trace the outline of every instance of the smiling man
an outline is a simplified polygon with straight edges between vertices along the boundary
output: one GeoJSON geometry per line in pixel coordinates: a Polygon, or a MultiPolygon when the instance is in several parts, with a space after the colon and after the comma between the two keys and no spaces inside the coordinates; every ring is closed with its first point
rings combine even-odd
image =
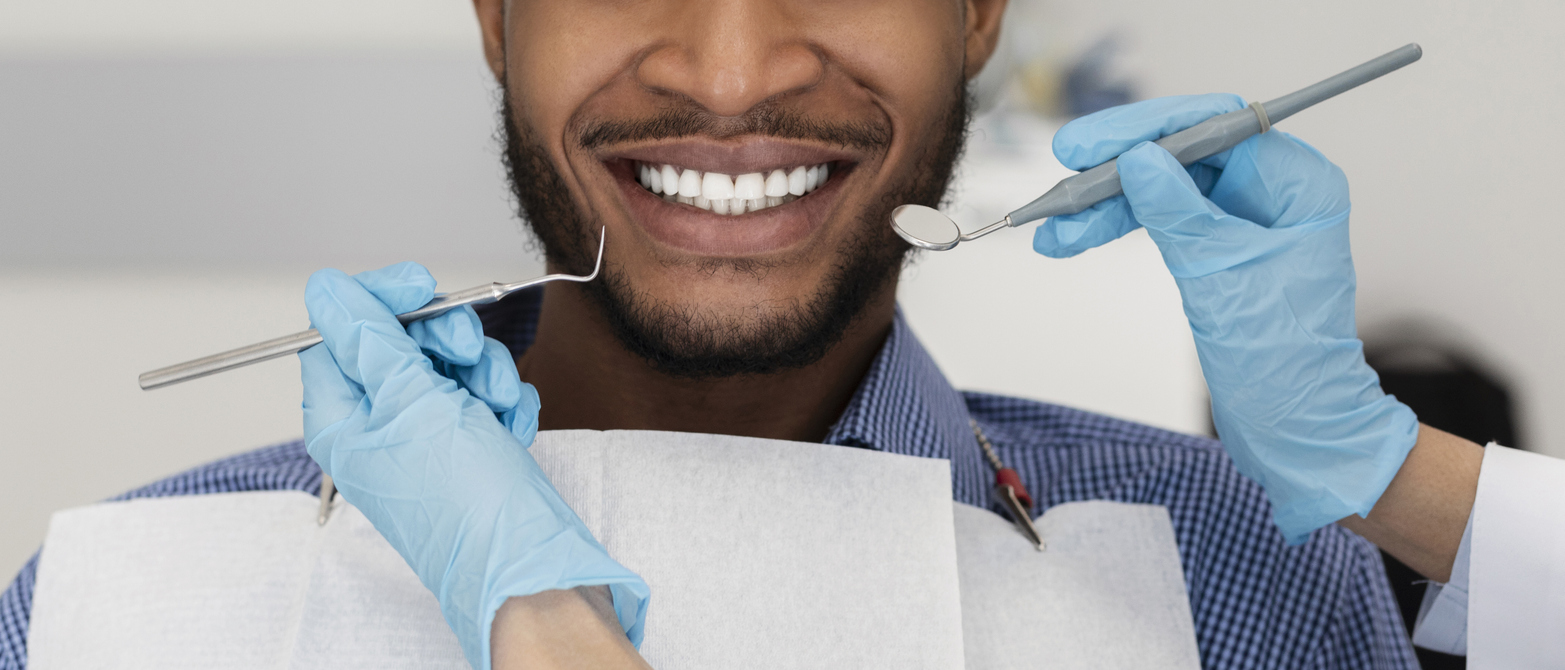
{"type": "MultiPolygon", "coordinates": [[[[311,453],[344,482],[354,481],[352,439],[438,450],[454,444],[501,456],[464,481],[504,486],[509,466],[524,474],[530,459],[505,461],[540,428],[667,430],[808,441],[950,460],[956,500],[991,509],[991,471],[974,432],[978,426],[1038,498],[1033,514],[1064,502],[1099,499],[1165,505],[1173,522],[1204,667],[1416,668],[1374,547],[1339,527],[1327,526],[1293,547],[1276,531],[1262,490],[1238,473],[1217,443],[1046,404],[953,390],[895,310],[895,288],[908,249],[887,226],[889,210],[904,203],[938,205],[962,145],[968,114],[967,86],[995,47],[1005,0],[475,0],[486,57],[502,89],[505,156],[521,213],[542,242],[551,272],[590,270],[600,228],[608,238],[602,281],[558,284],[496,304],[480,315],[491,348],[463,353],[461,315],[404,334],[389,315],[432,296],[433,280],[402,267],[354,279],[322,272],[310,282],[310,314],[328,342],[304,354],[308,446],[294,442],[215,463],[129,494],[138,497],[262,489],[315,490],[322,474],[311,453]],[[417,440],[383,434],[429,409],[429,397],[449,398],[464,414],[417,440]],[[384,376],[365,352],[402,351],[413,377],[384,376]],[[405,402],[386,399],[427,381],[425,394],[405,402]]],[[[582,579],[484,611],[446,613],[465,643],[493,632],[495,665],[637,666],[639,659],[624,633],[637,634],[635,576],[622,573],[587,536],[573,545],[608,577],[582,579]]],[[[23,668],[35,558],[0,600],[0,669],[23,668]]],[[[390,527],[375,523],[426,577],[390,527]]],[[[474,642],[468,657],[484,665],[487,642],[474,642]]],[[[344,485],[344,495],[362,509],[364,490],[344,485]]],[[[570,522],[545,521],[573,538],[570,522]]],[[[458,532],[451,546],[475,542],[458,532]]]]}
{"type": "Polygon", "coordinates": [[[889,209],[906,202],[937,205],[963,140],[966,118],[964,86],[993,48],[1001,2],[815,2],[477,3],[489,63],[504,90],[507,157],[517,198],[556,271],[590,269],[600,226],[608,229],[604,282],[546,292],[535,344],[519,359],[523,377],[547,399],[543,428],[649,428],[810,440],[827,436],[893,324],[895,280],[906,250],[885,223],[889,209]]]}

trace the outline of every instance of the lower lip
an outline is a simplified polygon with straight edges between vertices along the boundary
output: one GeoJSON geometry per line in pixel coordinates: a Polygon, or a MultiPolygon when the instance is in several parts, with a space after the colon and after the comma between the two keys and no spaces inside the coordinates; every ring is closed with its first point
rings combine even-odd
{"type": "Polygon", "coordinates": [[[792,202],[740,215],[719,215],[692,205],[668,202],[641,186],[633,176],[631,163],[624,161],[609,167],[624,194],[633,221],[660,243],[692,254],[720,257],[746,257],[778,252],[802,245],[824,226],[830,209],[829,204],[839,191],[839,184],[846,173],[833,169],[826,184],[792,202]]]}

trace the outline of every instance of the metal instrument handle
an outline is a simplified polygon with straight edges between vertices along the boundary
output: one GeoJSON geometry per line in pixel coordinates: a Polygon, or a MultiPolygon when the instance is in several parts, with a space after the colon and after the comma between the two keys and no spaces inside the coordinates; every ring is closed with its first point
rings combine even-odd
{"type": "MultiPolygon", "coordinates": [[[[1251,136],[1269,130],[1271,126],[1311,106],[1392,72],[1420,59],[1423,52],[1417,44],[1409,44],[1312,85],[1260,105],[1216,116],[1191,127],[1158,139],[1155,143],[1167,150],[1186,166],[1202,159],[1232,148],[1251,136]]],[[[1115,158],[1062,180],[1040,197],[1008,214],[1005,220],[1009,226],[1016,226],[1053,216],[1077,213],[1097,203],[1123,194],[1115,158]]],[[[998,228],[996,224],[962,237],[963,241],[982,236],[998,228]]]]}
{"type": "MultiPolygon", "coordinates": [[[[318,330],[312,329],[143,373],[137,378],[141,389],[150,390],[297,353],[323,342],[318,330]]],[[[493,303],[505,294],[506,284],[493,283],[438,297],[422,307],[397,316],[403,325],[440,315],[461,305],[493,303]]]]}
{"type": "MultiPolygon", "coordinates": [[[[297,333],[143,373],[137,378],[141,389],[150,390],[206,376],[303,351],[323,341],[317,330],[311,329],[297,333]]],[[[601,230],[597,260],[590,275],[551,274],[527,281],[507,284],[496,282],[437,297],[418,309],[398,315],[398,319],[403,325],[440,315],[459,306],[492,303],[514,292],[553,281],[586,282],[596,278],[601,269],[607,228],[601,230]]]]}

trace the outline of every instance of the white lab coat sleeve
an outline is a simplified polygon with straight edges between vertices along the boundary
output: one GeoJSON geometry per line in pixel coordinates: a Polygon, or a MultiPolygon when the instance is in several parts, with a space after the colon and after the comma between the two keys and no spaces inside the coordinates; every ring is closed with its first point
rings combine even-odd
{"type": "Polygon", "coordinates": [[[1449,654],[1466,656],[1467,650],[1468,592],[1473,516],[1470,514],[1452,570],[1450,581],[1444,584],[1432,582],[1428,586],[1417,617],[1412,640],[1414,644],[1420,647],[1449,654]]]}
{"type": "Polygon", "coordinates": [[[1467,666],[1472,670],[1559,668],[1565,656],[1565,461],[1491,444],[1485,450],[1472,517],[1469,522],[1471,537],[1467,589],[1467,666]]]}

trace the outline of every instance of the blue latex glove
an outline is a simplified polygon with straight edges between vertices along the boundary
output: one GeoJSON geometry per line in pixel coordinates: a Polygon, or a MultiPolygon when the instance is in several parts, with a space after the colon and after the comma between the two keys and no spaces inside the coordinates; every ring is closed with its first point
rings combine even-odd
{"type": "Polygon", "coordinates": [[[650,589],[638,576],[615,562],[563,500],[527,451],[535,434],[540,404],[534,388],[520,381],[513,360],[502,344],[482,336],[480,322],[469,307],[403,328],[393,315],[420,307],[434,297],[435,281],[421,265],[405,263],[351,277],[337,270],[320,270],[309,279],[305,298],[312,322],[325,343],[300,353],[304,391],[304,423],[308,451],[348,501],[363,512],[438,599],[473,668],[490,668],[490,633],[495,613],[508,597],[587,585],[610,585],[618,618],[633,644],[640,643],[650,589]]]}
{"type": "Polygon", "coordinates": [[[1054,138],[1054,153],[1069,168],[1081,170],[1116,157],[1125,194],[1077,214],[1052,218],[1035,230],[1034,249],[1053,258],[1069,257],[1144,226],[1158,247],[1180,290],[1212,399],[1215,427],[1239,470],[1262,485],[1272,502],[1274,520],[1290,543],[1302,542],[1311,531],[1353,514],[1366,515],[1379,499],[1417,439],[1418,421],[1409,408],[1382,392],[1376,373],[1365,363],[1355,324],[1355,276],[1350,252],[1348,184],[1344,174],[1314,148],[1276,129],[1186,168],[1151,141],[1245,105],[1236,95],[1205,95],[1156,99],[1106,110],[1068,123],[1054,138]]]}

